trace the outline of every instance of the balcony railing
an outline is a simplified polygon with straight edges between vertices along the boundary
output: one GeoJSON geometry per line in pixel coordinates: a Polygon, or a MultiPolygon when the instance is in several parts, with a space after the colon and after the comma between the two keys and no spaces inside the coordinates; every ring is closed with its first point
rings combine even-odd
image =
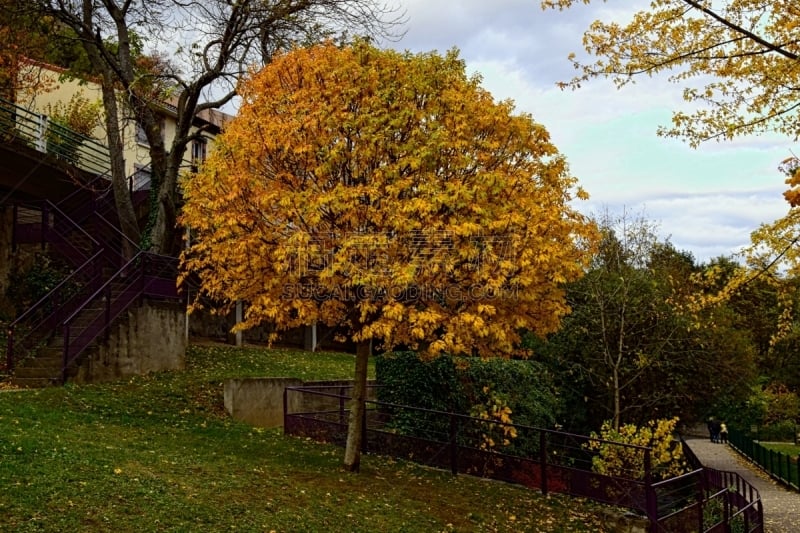
{"type": "Polygon", "coordinates": [[[4,99],[0,99],[0,139],[4,142],[20,142],[29,146],[56,159],[93,174],[102,174],[107,172],[110,167],[109,148],[95,139],[76,132],[52,120],[46,115],[31,111],[4,99]]]}

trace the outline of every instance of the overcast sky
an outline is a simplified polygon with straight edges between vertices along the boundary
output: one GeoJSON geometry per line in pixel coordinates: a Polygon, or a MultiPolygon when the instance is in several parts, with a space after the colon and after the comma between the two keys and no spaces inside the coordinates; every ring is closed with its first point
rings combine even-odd
{"type": "Polygon", "coordinates": [[[584,30],[594,19],[627,21],[637,6],[649,5],[641,0],[617,1],[576,6],[565,12],[542,11],[537,0],[398,0],[408,16],[407,33],[400,41],[386,45],[417,52],[458,48],[470,72],[483,75],[483,85],[498,99],[513,98],[519,111],[527,112],[550,131],[553,142],[567,158],[572,172],[592,197],[579,208],[586,213],[610,212],[640,214],[658,225],[663,238],[668,238],[678,249],[691,251],[698,261],[731,254],[749,243],[749,234],[759,226],[783,216],[788,208],[781,195],[785,187],[777,166],[795,147],[789,139],[756,137],[725,143],[712,142],[693,149],[681,141],[656,137],[657,126],[669,123],[671,111],[682,106],[681,87],[661,80],[643,80],[617,91],[610,82],[596,79],[577,91],[561,91],[554,84],[567,80],[575,73],[566,56],[571,52],[582,53],[581,39],[584,30]]]}

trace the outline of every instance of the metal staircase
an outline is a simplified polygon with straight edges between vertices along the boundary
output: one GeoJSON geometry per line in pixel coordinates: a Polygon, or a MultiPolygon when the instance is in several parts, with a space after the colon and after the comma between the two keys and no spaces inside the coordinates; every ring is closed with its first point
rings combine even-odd
{"type": "MultiPolygon", "coordinates": [[[[79,150],[85,143],[81,140],[54,154],[58,160],[85,171],[88,160],[96,177],[92,182],[76,186],[73,193],[65,197],[56,204],[48,200],[16,202],[13,209],[12,250],[27,245],[38,245],[47,253],[58,258],[70,267],[71,273],[48,293],[16,318],[8,328],[7,352],[5,360],[6,372],[12,375],[12,382],[19,386],[36,387],[65,383],[77,370],[82,356],[99,343],[107,339],[112,328],[127,311],[147,298],[176,301],[180,299],[176,286],[177,274],[177,259],[144,252],[121,232],[117,223],[110,182],[105,173],[108,166],[102,169],[95,165],[102,157],[104,147],[98,148],[96,141],[88,144],[91,149],[88,154],[79,150]]],[[[26,133],[33,129],[30,120],[20,120],[24,110],[0,100],[0,127],[14,133],[5,142],[21,141],[26,147],[36,143],[26,133]]],[[[47,119],[37,116],[38,136],[47,138],[47,119]]],[[[58,131],[59,139],[74,139],[71,134],[62,127],[58,131]]],[[[47,151],[48,144],[40,144],[47,151]]]]}

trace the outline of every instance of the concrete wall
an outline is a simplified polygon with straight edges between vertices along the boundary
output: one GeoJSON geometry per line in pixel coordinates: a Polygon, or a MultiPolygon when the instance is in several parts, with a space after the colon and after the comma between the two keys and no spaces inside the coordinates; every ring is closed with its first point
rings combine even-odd
{"type": "Polygon", "coordinates": [[[115,380],[156,371],[180,369],[184,367],[187,344],[185,328],[185,308],[179,303],[146,302],[140,306],[131,308],[127,313],[126,319],[120,321],[111,334],[107,343],[101,343],[98,348],[91,350],[86,360],[82,362],[77,376],[70,381],[78,383],[89,383],[115,380]]]}
{"type": "MultiPolygon", "coordinates": [[[[304,382],[295,378],[266,378],[249,378],[229,379],[224,382],[224,403],[226,411],[235,419],[260,427],[270,428],[283,426],[283,395],[285,387],[295,387],[304,386],[323,387],[320,391],[335,395],[343,395],[342,389],[348,392],[353,383],[349,380],[304,382]]],[[[339,399],[325,396],[292,393],[287,395],[287,400],[289,412],[335,410],[341,408],[339,399]]],[[[368,399],[375,400],[374,388],[369,388],[368,399]]]]}
{"type": "Polygon", "coordinates": [[[244,379],[229,379],[224,382],[224,405],[227,412],[236,420],[243,421],[258,427],[283,427],[283,392],[286,387],[294,387],[302,385],[302,380],[291,378],[246,378],[244,379]]]}

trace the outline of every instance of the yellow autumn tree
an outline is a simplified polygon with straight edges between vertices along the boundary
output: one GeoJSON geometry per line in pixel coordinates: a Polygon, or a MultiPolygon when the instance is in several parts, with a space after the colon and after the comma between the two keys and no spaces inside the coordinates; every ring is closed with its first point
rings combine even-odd
{"type": "MultiPolygon", "coordinates": [[[[584,61],[573,54],[571,58],[579,74],[561,85],[576,88],[593,77],[609,77],[619,86],[629,84],[638,76],[648,76],[667,72],[671,81],[681,85],[684,99],[692,105],[693,110],[674,112],[672,125],[660,128],[660,134],[684,138],[694,145],[708,139],[729,139],[739,135],[775,131],[797,138],[800,133],[800,108],[797,95],[800,84],[800,4],[794,0],[653,0],[626,23],[615,21],[596,21],[584,33],[583,44],[586,52],[597,59],[584,61]]],[[[541,0],[542,8],[566,9],[576,4],[588,4],[591,0],[541,0]]]]}
{"type": "Polygon", "coordinates": [[[182,183],[186,200],[181,221],[192,230],[192,244],[182,257],[183,271],[200,276],[201,293],[219,301],[247,303],[241,329],[271,322],[279,331],[317,323],[340,327],[357,345],[355,382],[345,458],[346,469],[357,470],[370,342],[386,350],[403,344],[429,357],[442,353],[490,356],[513,354],[524,329],[543,334],[554,331],[567,310],[562,285],[581,276],[595,228],[573,208],[573,200],[585,197],[544,128],[527,115],[514,113],[512,102],[495,102],[476,76],[468,76],[457,52],[415,54],[377,49],[364,41],[341,47],[328,43],[282,54],[240,84],[242,106],[200,173],[182,183]]]}

